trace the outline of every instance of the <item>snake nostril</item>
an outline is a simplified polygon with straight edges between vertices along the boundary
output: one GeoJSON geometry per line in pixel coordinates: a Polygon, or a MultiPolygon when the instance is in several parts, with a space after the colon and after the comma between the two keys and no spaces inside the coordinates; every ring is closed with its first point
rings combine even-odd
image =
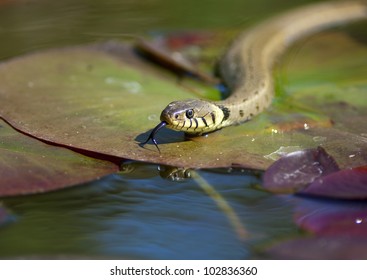
{"type": "Polygon", "coordinates": [[[175,119],[178,119],[179,115],[177,114],[174,115],[175,119]]]}

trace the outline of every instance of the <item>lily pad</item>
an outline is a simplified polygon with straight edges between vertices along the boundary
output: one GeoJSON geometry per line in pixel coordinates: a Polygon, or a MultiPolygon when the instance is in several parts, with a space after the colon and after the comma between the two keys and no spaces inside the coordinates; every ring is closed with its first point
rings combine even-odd
{"type": "Polygon", "coordinates": [[[320,177],[322,181],[323,176],[338,171],[339,167],[333,158],[329,155],[326,152],[321,146],[316,149],[308,149],[289,153],[278,160],[269,167],[264,174],[263,179],[263,187],[272,192],[282,193],[293,192],[302,189],[320,177]]]}
{"type": "Polygon", "coordinates": [[[157,63],[173,70],[179,75],[190,75],[210,84],[219,84],[219,79],[201,70],[195,62],[200,61],[199,57],[201,53],[200,45],[204,44],[210,40],[211,34],[207,33],[191,32],[175,32],[177,33],[158,37],[153,40],[139,40],[136,45],[136,48],[146,57],[157,63]],[[190,47],[195,50],[190,53],[190,47]]]}
{"type": "Polygon", "coordinates": [[[1,152],[0,163],[0,196],[8,196],[39,193],[59,189],[94,180],[111,173],[118,171],[118,166],[110,162],[91,158],[61,147],[52,146],[31,138],[16,131],[0,119],[0,148],[1,152]]]}
{"type": "Polygon", "coordinates": [[[361,201],[352,201],[309,198],[298,196],[287,196],[286,199],[294,204],[294,222],[303,232],[309,235],[299,238],[286,240],[273,244],[264,250],[270,258],[287,259],[366,259],[367,241],[366,235],[367,231],[367,204],[361,201]]]}
{"type": "Polygon", "coordinates": [[[367,257],[367,238],[345,237],[308,237],[306,238],[302,238],[285,241],[274,245],[266,251],[269,257],[275,259],[289,259],[330,260],[352,260],[361,259],[365,260],[367,257]]]}
{"type": "Polygon", "coordinates": [[[367,204],[360,202],[340,201],[330,200],[295,198],[294,200],[296,204],[294,219],[296,224],[302,229],[313,234],[320,236],[352,236],[365,237],[367,233],[367,204]]]}
{"type": "Polygon", "coordinates": [[[351,169],[341,170],[335,173],[322,177],[315,179],[309,186],[299,192],[302,194],[342,199],[367,199],[367,166],[351,169]]]}
{"type": "MultiPolygon", "coordinates": [[[[160,144],[160,154],[153,145],[139,146],[148,137],[150,129],[158,123],[161,110],[171,101],[181,99],[196,98],[199,93],[212,98],[218,94],[212,93],[214,89],[206,86],[190,88],[180,86],[169,72],[161,71],[159,75],[145,67],[131,62],[131,57],[122,57],[118,51],[112,52],[105,45],[98,48],[82,47],[48,51],[29,55],[14,59],[0,65],[0,115],[19,130],[38,138],[60,145],[118,157],[169,165],[200,168],[205,167],[225,167],[236,165],[265,170],[274,160],[264,157],[276,151],[282,146],[298,146],[303,149],[318,146],[320,139],[326,139],[322,144],[341,166],[357,166],[366,164],[367,143],[364,136],[355,133],[353,129],[347,131],[352,137],[346,139],[343,134],[345,129],[342,122],[337,123],[334,128],[329,120],[341,111],[323,98],[313,99],[316,91],[321,91],[336,95],[333,101],[336,105],[340,94],[349,102],[348,98],[344,96],[344,90],[353,91],[351,95],[362,94],[366,71],[360,68],[353,72],[353,81],[348,80],[348,74],[340,75],[330,88],[328,80],[323,84],[319,79],[316,84],[297,81],[301,87],[287,87],[287,91],[301,92],[300,98],[289,99],[283,91],[270,109],[247,124],[227,128],[207,136],[187,140],[182,133],[165,130],[156,138],[160,144]],[[298,105],[304,102],[307,106],[317,102],[316,110],[301,109],[298,105]],[[351,160],[348,156],[353,153],[358,155],[351,160]],[[326,104],[329,114],[324,114],[326,104]],[[349,141],[354,137],[358,143],[349,141]],[[303,102],[307,98],[313,101],[303,102]]],[[[326,38],[335,52],[346,59],[355,55],[354,63],[358,64],[361,57],[367,53],[367,48],[350,40],[345,40],[340,45],[335,43],[334,39],[326,38]],[[355,50],[345,55],[345,44],[355,50]]],[[[358,110],[352,114],[364,117],[367,106],[366,101],[361,100],[358,104],[353,104],[358,110]]],[[[330,67],[324,66],[323,71],[337,66],[333,62],[330,67]]],[[[323,51],[315,47],[312,52],[319,54],[323,51]]],[[[365,121],[360,117],[359,123],[365,126],[365,121]]],[[[281,91],[281,85],[278,81],[277,91],[281,91]]],[[[115,49],[119,49],[119,44],[115,44],[115,49]]],[[[308,66],[309,72],[315,69],[308,66]]],[[[281,70],[278,75],[284,75],[281,70]]]]}

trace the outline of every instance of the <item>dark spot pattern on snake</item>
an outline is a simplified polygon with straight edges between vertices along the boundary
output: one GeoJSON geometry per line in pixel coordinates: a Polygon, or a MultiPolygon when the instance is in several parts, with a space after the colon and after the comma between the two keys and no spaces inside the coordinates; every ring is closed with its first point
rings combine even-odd
{"type": "Polygon", "coordinates": [[[198,125],[198,121],[195,117],[193,120],[194,120],[196,125],[194,129],[195,131],[197,129],[199,124],[198,125]]]}
{"type": "Polygon", "coordinates": [[[222,111],[224,115],[223,120],[224,121],[228,119],[230,115],[230,111],[229,108],[228,108],[224,106],[220,105],[219,107],[222,111]]]}

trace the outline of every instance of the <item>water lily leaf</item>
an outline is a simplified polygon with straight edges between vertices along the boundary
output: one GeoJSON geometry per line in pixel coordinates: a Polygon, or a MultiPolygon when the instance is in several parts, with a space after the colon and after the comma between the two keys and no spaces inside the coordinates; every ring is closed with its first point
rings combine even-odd
{"type": "MultiPolygon", "coordinates": [[[[161,110],[172,100],[202,97],[211,98],[218,98],[218,91],[208,86],[181,86],[174,75],[163,71],[159,74],[150,67],[136,64],[130,56],[126,57],[119,51],[105,51],[110,48],[103,46],[99,48],[82,47],[48,51],[17,58],[0,65],[0,115],[18,129],[39,138],[61,145],[118,157],[169,165],[189,167],[225,167],[236,165],[265,170],[274,160],[264,157],[276,151],[282,146],[298,146],[302,149],[322,145],[338,162],[341,167],[352,167],[366,165],[367,143],[364,136],[355,132],[352,128],[347,130],[342,122],[335,122],[336,109],[328,109],[331,115],[325,114],[325,106],[337,108],[340,115],[339,94],[351,104],[344,93],[346,87],[351,92],[350,96],[356,96],[363,91],[362,78],[365,82],[365,73],[362,67],[353,70],[353,81],[348,80],[348,74],[343,71],[333,83],[322,84],[319,79],[314,83],[307,83],[300,78],[296,79],[298,86],[290,85],[286,87],[287,92],[301,96],[297,98],[288,98],[287,94],[281,92],[282,85],[279,81],[276,89],[280,92],[280,96],[269,110],[248,123],[240,126],[230,127],[204,137],[185,139],[184,135],[164,129],[156,138],[160,145],[161,154],[151,143],[141,148],[140,143],[146,140],[151,129],[158,123],[161,110]],[[335,95],[332,105],[326,99],[326,93],[335,95]],[[327,92],[319,98],[310,98],[320,91],[327,92]],[[349,133],[351,137],[346,138],[344,133],[349,133]],[[356,155],[353,159],[348,156],[352,154],[356,155]],[[359,87],[354,87],[357,80],[359,87]]],[[[365,55],[366,48],[346,40],[357,51],[345,53],[343,44],[336,44],[334,39],[331,45],[337,49],[334,53],[349,59],[355,54],[354,62],[366,65],[360,62],[361,55],[365,55]]],[[[356,110],[343,114],[346,119],[350,114],[359,119],[359,124],[365,126],[363,119],[367,106],[365,101],[352,103],[356,110]]],[[[333,63],[322,68],[324,72],[338,67],[333,63]]],[[[313,52],[318,54],[323,51],[314,47],[313,52]]],[[[284,76],[283,71],[278,71],[278,76],[284,76]]],[[[339,69],[343,68],[340,62],[339,69]]]]}
{"type": "Polygon", "coordinates": [[[273,192],[282,193],[293,192],[301,189],[305,187],[316,180],[316,179],[339,170],[338,166],[334,159],[321,147],[314,149],[308,149],[289,153],[278,160],[269,167],[264,174],[263,179],[263,187],[268,190],[273,192]]]}
{"type": "Polygon", "coordinates": [[[76,153],[64,148],[52,146],[26,136],[16,131],[0,119],[0,148],[1,152],[0,163],[0,196],[8,196],[38,193],[59,189],[97,179],[100,177],[118,171],[117,165],[107,161],[98,160],[76,153]]]}
{"type": "Polygon", "coordinates": [[[315,179],[310,185],[299,192],[299,193],[308,195],[344,199],[367,199],[367,166],[351,169],[341,170],[335,173],[330,174],[326,176],[315,179]]]}
{"type": "Polygon", "coordinates": [[[366,236],[367,230],[367,206],[364,202],[360,201],[325,200],[325,199],[306,198],[298,196],[292,196],[287,198],[295,205],[294,214],[294,221],[300,229],[313,235],[308,237],[286,240],[272,245],[264,251],[269,254],[269,258],[290,259],[366,259],[367,240],[366,236]]]}
{"type": "Polygon", "coordinates": [[[219,79],[216,78],[202,70],[199,63],[202,59],[200,59],[201,50],[200,45],[204,45],[213,40],[210,40],[211,34],[207,33],[191,32],[176,32],[173,34],[166,34],[163,36],[157,36],[150,40],[144,39],[138,41],[136,47],[144,56],[174,71],[179,75],[190,75],[198,78],[206,82],[214,85],[219,84],[219,79]]]}
{"type": "Polygon", "coordinates": [[[313,199],[301,199],[297,198],[296,203],[294,219],[296,224],[302,229],[319,236],[356,236],[365,237],[367,234],[367,204],[360,202],[353,202],[317,200],[313,199]]]}
{"type": "Polygon", "coordinates": [[[345,237],[309,237],[307,238],[302,238],[285,241],[274,245],[266,250],[268,257],[278,259],[301,259],[320,260],[324,259],[331,260],[346,260],[367,259],[367,238],[345,237]]]}

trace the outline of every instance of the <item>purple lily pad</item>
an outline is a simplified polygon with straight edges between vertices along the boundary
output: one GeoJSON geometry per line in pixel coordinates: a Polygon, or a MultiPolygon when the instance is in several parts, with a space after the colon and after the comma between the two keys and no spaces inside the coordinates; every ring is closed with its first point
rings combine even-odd
{"type": "Polygon", "coordinates": [[[321,236],[354,236],[367,237],[367,205],[360,202],[347,202],[318,200],[300,199],[295,210],[295,223],[302,229],[321,236]]]}
{"type": "Polygon", "coordinates": [[[273,163],[265,172],[263,178],[263,187],[269,191],[279,193],[288,193],[298,191],[322,176],[324,176],[340,170],[335,160],[321,147],[314,149],[307,149],[290,153],[273,163]]]}
{"type": "Polygon", "coordinates": [[[367,211],[366,210],[362,211],[350,211],[346,213],[341,212],[335,213],[321,213],[314,215],[305,216],[300,225],[302,227],[306,227],[309,229],[311,228],[314,233],[325,235],[340,235],[367,236],[367,211]]]}
{"type": "Polygon", "coordinates": [[[315,196],[321,196],[333,198],[346,199],[367,199],[367,166],[351,169],[341,170],[335,173],[330,174],[326,176],[318,178],[312,182],[309,186],[301,190],[300,193],[315,196]]]}
{"type": "Polygon", "coordinates": [[[268,257],[278,259],[308,259],[319,260],[323,259],[334,260],[344,260],[367,259],[367,238],[345,237],[309,237],[307,238],[303,238],[290,240],[276,244],[266,250],[268,257]]]}
{"type": "Polygon", "coordinates": [[[295,223],[303,230],[314,235],[301,238],[287,240],[273,245],[265,250],[271,258],[284,259],[367,259],[367,205],[360,201],[347,201],[316,199],[307,199],[303,197],[291,196],[292,201],[295,205],[294,216],[295,223]]]}

